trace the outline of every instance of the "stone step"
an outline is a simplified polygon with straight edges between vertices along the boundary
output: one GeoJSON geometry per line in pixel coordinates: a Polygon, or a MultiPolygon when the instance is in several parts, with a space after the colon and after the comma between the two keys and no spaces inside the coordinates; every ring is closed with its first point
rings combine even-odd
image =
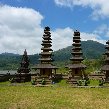
{"type": "Polygon", "coordinates": [[[77,81],[67,81],[67,83],[76,84],[78,84],[77,81]]]}
{"type": "MultiPolygon", "coordinates": [[[[34,83],[38,84],[42,84],[42,80],[43,78],[38,78],[38,80],[36,77],[36,82],[34,83]]],[[[52,82],[52,80],[47,79],[49,78],[45,78],[44,77],[45,81],[45,84],[51,84],[52,82]]]]}
{"type": "MultiPolygon", "coordinates": [[[[36,84],[42,84],[42,82],[40,81],[36,81],[36,84]]],[[[50,82],[45,82],[46,86],[48,84],[52,84],[51,80],[50,82]]]]}
{"type": "MultiPolygon", "coordinates": [[[[42,82],[42,80],[35,80],[38,82],[42,82]]],[[[52,82],[49,80],[45,80],[45,82],[52,82]]]]}
{"type": "Polygon", "coordinates": [[[64,79],[68,79],[68,75],[67,77],[61,77],[64,79]]]}

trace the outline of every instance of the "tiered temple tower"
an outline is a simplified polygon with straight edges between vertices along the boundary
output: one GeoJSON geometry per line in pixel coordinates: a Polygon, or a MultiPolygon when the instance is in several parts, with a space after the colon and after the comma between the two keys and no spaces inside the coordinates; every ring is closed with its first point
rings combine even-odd
{"type": "Polygon", "coordinates": [[[42,51],[40,54],[41,57],[39,58],[40,64],[36,64],[38,65],[32,69],[37,69],[35,70],[39,69],[39,71],[40,75],[51,76],[52,76],[52,72],[53,72],[52,70],[54,69],[54,72],[55,74],[56,72],[57,67],[52,64],[53,59],[52,58],[52,52],[53,50],[51,48],[52,45],[50,44],[52,43],[51,40],[52,40],[51,37],[50,28],[49,27],[45,27],[43,36],[42,39],[43,37],[42,44],[41,43],[42,47],[41,49],[42,51]]]}
{"type": "Polygon", "coordinates": [[[105,53],[105,65],[101,68],[103,72],[104,71],[105,72],[106,80],[107,81],[109,81],[109,40],[105,43],[107,44],[105,48],[107,51],[105,53]]]}
{"type": "Polygon", "coordinates": [[[26,49],[25,48],[24,55],[23,53],[21,64],[20,62],[21,66],[18,68],[17,73],[15,79],[16,82],[26,82],[31,80],[31,75],[29,74],[30,70],[29,65],[29,60],[26,49]]]}
{"type": "Polygon", "coordinates": [[[71,52],[72,56],[70,59],[72,63],[65,67],[68,67],[70,70],[70,72],[69,72],[71,76],[71,78],[74,78],[76,76],[83,77],[84,73],[84,69],[86,68],[86,65],[82,64],[81,62],[84,60],[82,56],[83,52],[82,54],[81,42],[80,37],[80,32],[77,31],[77,29],[74,33],[73,41],[72,48],[72,54],[71,52]]]}

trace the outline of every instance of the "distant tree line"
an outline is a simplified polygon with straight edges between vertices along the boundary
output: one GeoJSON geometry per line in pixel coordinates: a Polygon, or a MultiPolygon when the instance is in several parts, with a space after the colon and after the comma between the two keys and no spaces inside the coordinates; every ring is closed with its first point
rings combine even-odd
{"type": "MultiPolygon", "coordinates": [[[[101,64],[103,64],[103,56],[102,56],[105,51],[105,45],[102,44],[98,42],[89,40],[90,41],[82,41],[82,46],[83,56],[85,60],[82,62],[88,66],[90,66],[90,68],[88,68],[89,71],[96,69],[96,70],[100,68],[101,64]]],[[[22,56],[17,54],[7,53],[4,53],[0,54],[0,70],[13,70],[17,69],[20,65],[21,60],[22,56]]],[[[53,54],[54,55],[53,58],[55,60],[54,63],[56,65],[60,67],[61,67],[60,72],[64,70],[64,66],[68,64],[69,63],[71,62],[69,60],[72,55],[71,56],[72,46],[70,46],[65,48],[64,48],[57,51],[54,51],[53,54]]],[[[30,63],[30,67],[33,66],[38,63],[38,60],[40,56],[38,55],[40,54],[37,54],[33,55],[29,55],[30,63]]]]}

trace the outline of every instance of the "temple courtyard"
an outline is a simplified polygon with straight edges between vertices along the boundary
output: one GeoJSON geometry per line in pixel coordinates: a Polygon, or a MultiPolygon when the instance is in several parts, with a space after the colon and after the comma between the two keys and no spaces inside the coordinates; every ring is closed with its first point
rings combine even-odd
{"type": "Polygon", "coordinates": [[[10,83],[8,82],[1,82],[0,85],[0,109],[108,109],[109,105],[109,88],[73,88],[67,85],[66,85],[65,81],[61,81],[60,83],[56,84],[51,87],[40,87],[32,86],[29,82],[10,85],[10,83]]]}

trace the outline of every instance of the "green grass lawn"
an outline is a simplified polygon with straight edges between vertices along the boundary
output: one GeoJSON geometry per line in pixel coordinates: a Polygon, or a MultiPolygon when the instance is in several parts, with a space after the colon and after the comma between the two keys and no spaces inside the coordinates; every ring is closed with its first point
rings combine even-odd
{"type": "MultiPolygon", "coordinates": [[[[0,83],[0,109],[109,109],[109,88],[73,88],[69,87],[66,85],[61,86],[61,84],[55,85],[52,87],[39,87],[31,86],[30,83],[26,83],[26,85],[16,86],[7,86],[10,84],[7,82],[3,83],[0,83]],[[2,85],[5,84],[7,85],[2,85]]],[[[64,84],[64,81],[61,83],[64,84]]]]}

